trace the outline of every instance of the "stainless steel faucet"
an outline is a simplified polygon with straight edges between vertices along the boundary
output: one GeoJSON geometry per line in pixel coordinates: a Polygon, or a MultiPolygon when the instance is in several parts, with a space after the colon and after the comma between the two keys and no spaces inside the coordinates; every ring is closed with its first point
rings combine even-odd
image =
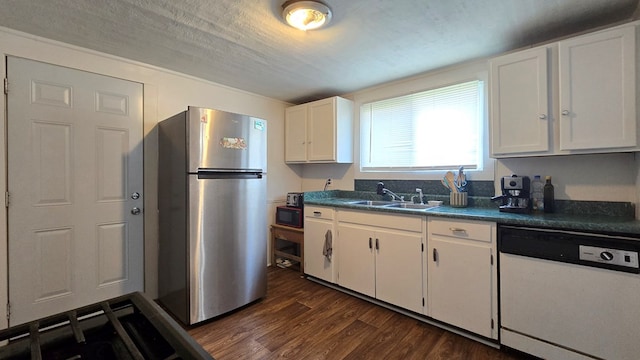
{"type": "MultiPolygon", "coordinates": [[[[416,191],[418,194],[420,202],[418,202],[422,205],[424,205],[423,199],[423,195],[422,190],[421,188],[416,188],[416,191]]],[[[414,202],[414,197],[415,199],[416,195],[413,195],[411,198],[411,202],[414,202]]]]}
{"type": "Polygon", "coordinates": [[[401,199],[398,201],[404,202],[404,196],[400,196],[385,188],[384,187],[384,183],[380,182],[377,185],[377,194],[382,195],[388,194],[392,197],[392,201],[396,201],[396,198],[401,199]]]}
{"type": "Polygon", "coordinates": [[[396,201],[396,198],[399,198],[401,202],[404,202],[404,196],[400,196],[385,188],[384,190],[383,188],[383,192],[392,196],[392,201],[396,201]]]}

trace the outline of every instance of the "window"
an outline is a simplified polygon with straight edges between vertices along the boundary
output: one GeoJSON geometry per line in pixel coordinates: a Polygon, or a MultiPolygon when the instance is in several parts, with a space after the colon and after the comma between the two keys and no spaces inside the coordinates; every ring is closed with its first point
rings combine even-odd
{"type": "Polygon", "coordinates": [[[451,169],[463,166],[467,169],[482,169],[483,154],[484,92],[483,81],[475,80],[399,97],[363,104],[360,109],[361,137],[361,171],[413,171],[451,169]]]}

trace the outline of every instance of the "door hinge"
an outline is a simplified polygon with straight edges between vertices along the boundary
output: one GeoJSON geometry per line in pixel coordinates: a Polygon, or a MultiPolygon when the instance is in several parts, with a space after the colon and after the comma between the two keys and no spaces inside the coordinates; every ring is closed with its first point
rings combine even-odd
{"type": "Polygon", "coordinates": [[[5,193],[5,207],[7,207],[8,209],[10,202],[10,194],[7,190],[5,193]]]}
{"type": "Polygon", "coordinates": [[[10,302],[7,302],[6,307],[6,318],[9,322],[10,318],[11,312],[11,307],[10,302]]]}
{"type": "Polygon", "coordinates": [[[424,252],[424,244],[421,244],[421,252],[424,252]]]}
{"type": "Polygon", "coordinates": [[[8,78],[4,78],[4,94],[8,94],[8,78]]]}
{"type": "Polygon", "coordinates": [[[490,261],[491,265],[495,264],[494,263],[494,258],[493,254],[491,254],[490,261]]]}
{"type": "Polygon", "coordinates": [[[424,308],[425,304],[425,300],[423,296],[422,301],[422,305],[424,308]]]}
{"type": "Polygon", "coordinates": [[[494,321],[495,320],[491,319],[491,329],[494,329],[494,321]]]}

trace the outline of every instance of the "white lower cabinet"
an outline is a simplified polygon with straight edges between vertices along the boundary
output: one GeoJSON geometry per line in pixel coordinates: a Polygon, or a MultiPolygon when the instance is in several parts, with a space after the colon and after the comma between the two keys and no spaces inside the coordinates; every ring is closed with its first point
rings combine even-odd
{"type": "Polygon", "coordinates": [[[338,284],[344,287],[399,307],[423,314],[422,267],[422,251],[425,238],[423,230],[426,218],[419,216],[401,216],[390,214],[376,214],[371,212],[339,211],[337,216],[338,222],[337,228],[340,244],[338,256],[338,284]]]}
{"type": "Polygon", "coordinates": [[[430,218],[428,222],[428,250],[425,255],[427,271],[427,315],[433,318],[488,338],[497,339],[498,335],[497,275],[496,238],[496,223],[487,222],[430,218]]]}
{"type": "Polygon", "coordinates": [[[339,256],[338,277],[338,284],[342,286],[368,296],[375,297],[375,252],[373,246],[373,242],[376,234],[369,228],[358,225],[345,223],[338,223],[338,233],[340,238],[343,243],[340,249],[339,256]]]}
{"type": "Polygon", "coordinates": [[[305,210],[305,273],[395,306],[412,311],[490,339],[498,339],[498,300],[496,223],[491,222],[408,215],[307,206],[305,210]],[[332,232],[333,256],[331,262],[321,255],[327,232],[332,232]]]}
{"type": "Polygon", "coordinates": [[[334,228],[334,217],[335,211],[333,208],[312,206],[305,206],[304,213],[304,270],[305,274],[333,283],[336,283],[337,269],[336,263],[337,239],[334,228]],[[324,251],[325,247],[331,247],[332,251],[331,256],[325,256],[324,251]]]}

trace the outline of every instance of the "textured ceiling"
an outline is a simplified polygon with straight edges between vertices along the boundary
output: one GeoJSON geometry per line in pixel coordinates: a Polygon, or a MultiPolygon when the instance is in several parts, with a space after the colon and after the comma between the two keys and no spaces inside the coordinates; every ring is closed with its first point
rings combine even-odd
{"type": "Polygon", "coordinates": [[[0,0],[0,25],[9,28],[158,66],[273,98],[295,103],[346,93],[472,59],[488,56],[604,25],[632,20],[638,12],[638,0],[323,0],[333,11],[333,19],[327,29],[303,32],[285,25],[280,17],[282,0],[0,0]]]}

